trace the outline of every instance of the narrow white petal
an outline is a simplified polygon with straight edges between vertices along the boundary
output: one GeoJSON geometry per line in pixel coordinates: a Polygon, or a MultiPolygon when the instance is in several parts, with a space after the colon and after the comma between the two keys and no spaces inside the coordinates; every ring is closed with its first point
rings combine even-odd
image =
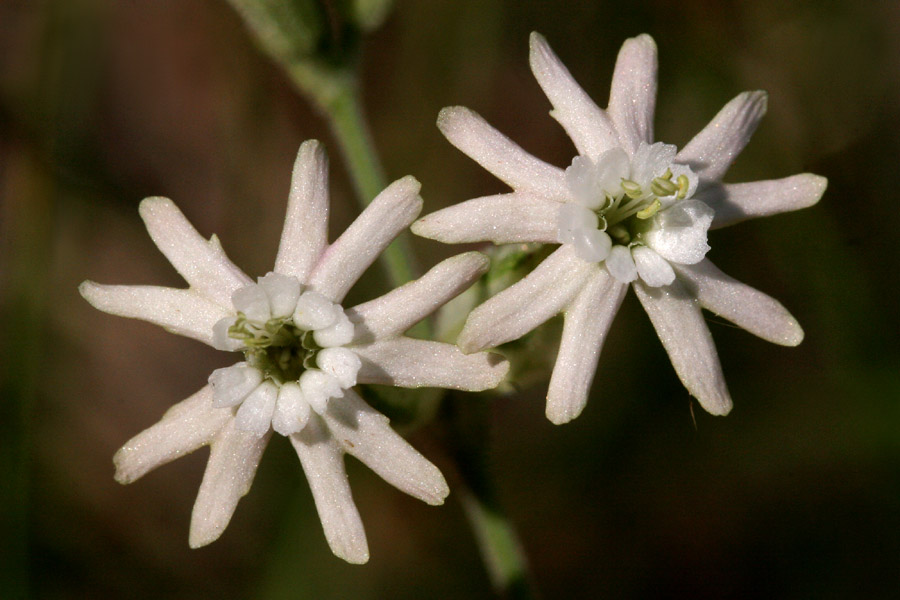
{"type": "Polygon", "coordinates": [[[259,279],[258,286],[264,290],[268,298],[271,313],[273,317],[288,317],[292,316],[301,293],[301,283],[296,277],[283,275],[275,272],[271,272],[259,279]]]}
{"type": "Polygon", "coordinates": [[[213,398],[214,406],[218,408],[235,406],[241,402],[262,383],[263,375],[260,370],[243,362],[231,366],[214,370],[208,379],[210,386],[213,391],[213,398]]]}
{"type": "Polygon", "coordinates": [[[643,281],[648,285],[652,287],[658,287],[671,284],[675,278],[675,273],[671,265],[662,257],[652,249],[645,246],[639,246],[632,249],[632,254],[638,274],[643,281]]]}
{"type": "Polygon", "coordinates": [[[139,207],[139,211],[155,244],[193,290],[225,308],[231,309],[231,295],[236,289],[252,283],[251,279],[230,261],[215,236],[208,241],[200,235],[170,199],[153,196],[142,201],[139,207]]]}
{"type": "Polygon", "coordinates": [[[310,415],[310,406],[303,396],[299,384],[295,382],[286,382],[279,389],[275,411],[272,417],[272,426],[275,431],[286,436],[300,431],[305,427],[310,415]]]}
{"type": "Polygon", "coordinates": [[[438,116],[437,125],[448,141],[516,191],[530,193],[549,200],[565,201],[569,195],[562,170],[531,155],[486,122],[481,116],[467,108],[458,106],[443,108],[438,116]]]}
{"type": "Polygon", "coordinates": [[[171,332],[198,340],[214,347],[213,329],[217,322],[231,314],[222,307],[206,299],[193,291],[153,286],[104,285],[86,281],[79,286],[80,294],[92,305],[99,310],[115,315],[147,321],[160,326],[171,332]]]}
{"type": "Polygon", "coordinates": [[[596,271],[596,265],[584,261],[577,256],[573,247],[569,245],[563,245],[547,258],[525,278],[494,296],[476,308],[469,316],[457,342],[460,348],[467,353],[497,346],[523,336],[563,310],[577,294],[591,273],[596,271]]]}
{"type": "Polygon", "coordinates": [[[335,378],[343,389],[347,389],[357,384],[357,375],[361,366],[361,361],[354,351],[343,347],[334,347],[321,350],[316,357],[316,363],[321,370],[335,378]]]}
{"type": "Polygon", "coordinates": [[[525,242],[556,243],[556,217],[560,204],[531,194],[522,192],[475,198],[429,214],[412,224],[411,229],[414,234],[446,243],[459,243],[489,241],[499,244],[525,242]]]}
{"type": "Polygon", "coordinates": [[[587,401],[598,360],[607,333],[628,288],[603,270],[598,270],[590,279],[565,313],[563,331],[559,350],[551,378],[547,395],[546,417],[553,423],[562,424],[571,421],[581,413],[587,401]]]}
{"type": "Polygon", "coordinates": [[[408,176],[394,182],[378,195],[360,215],[331,246],[327,248],[314,268],[308,282],[310,288],[322,294],[334,302],[339,303],[352,286],[391,241],[417,217],[422,208],[422,199],[417,195],[421,186],[415,178],[408,176]]]}
{"type": "Polygon", "coordinates": [[[408,388],[435,387],[473,391],[480,391],[496,387],[507,373],[510,365],[500,355],[486,352],[464,354],[454,345],[437,342],[400,337],[353,348],[363,363],[358,374],[358,383],[379,384],[408,388]]]}
{"type": "Polygon", "coordinates": [[[759,122],[765,114],[767,106],[767,93],[760,91],[742,93],[725,105],[709,124],[688,143],[678,154],[676,158],[677,162],[689,165],[702,180],[720,180],[738,155],[749,141],[759,122]]]}
{"type": "Polygon", "coordinates": [[[335,555],[351,563],[360,564],[367,562],[369,557],[366,536],[359,513],[353,500],[343,461],[343,451],[318,418],[314,416],[302,431],[289,437],[297,453],[309,484],[328,544],[335,555]]]}
{"type": "Polygon", "coordinates": [[[804,173],[780,179],[733,184],[718,184],[710,185],[700,191],[695,197],[705,202],[716,212],[711,227],[713,229],[728,226],[748,219],[773,215],[809,207],[817,203],[827,188],[827,178],[809,173],[804,173]]]}
{"type": "Polygon", "coordinates": [[[530,64],[533,74],[553,106],[551,114],[563,127],[581,155],[585,155],[595,159],[603,152],[619,144],[613,124],[606,112],[599,108],[578,84],[541,35],[533,31],[530,37],[530,64]]]}
{"type": "Polygon", "coordinates": [[[209,544],[219,538],[227,526],[240,499],[249,492],[260,460],[269,439],[269,433],[262,436],[236,429],[233,420],[229,420],[221,431],[212,441],[210,455],[192,514],[189,538],[189,547],[196,548],[209,544]]]}
{"type": "Polygon", "coordinates": [[[131,439],[115,454],[113,461],[116,467],[115,480],[123,484],[131,483],[157,467],[190,453],[208,443],[215,437],[232,415],[231,411],[213,408],[212,403],[212,391],[210,386],[206,386],[192,396],[170,408],[159,422],[131,439]]]}
{"type": "Polygon", "coordinates": [[[647,33],[625,41],[619,53],[612,80],[608,113],[618,132],[623,147],[632,155],[641,142],[652,143],[657,83],[657,48],[653,39],[647,33]]]}
{"type": "Polygon", "coordinates": [[[490,262],[486,256],[478,252],[469,252],[446,259],[432,268],[423,276],[373,300],[349,309],[346,313],[355,324],[353,343],[367,342],[396,336],[404,332],[466,289],[489,268],[490,262]]]}
{"type": "Polygon", "coordinates": [[[675,265],[679,278],[688,291],[697,298],[702,306],[716,314],[725,318],[746,330],[768,341],[785,346],[796,346],[803,340],[804,334],[799,324],[778,301],[730,277],[721,271],[707,259],[695,265],[685,266],[675,265]]]}
{"type": "Polygon", "coordinates": [[[235,416],[235,425],[237,429],[250,432],[260,436],[269,431],[278,395],[278,388],[272,381],[266,381],[254,389],[242,402],[235,416]]]}
{"type": "Polygon", "coordinates": [[[302,282],[306,280],[327,244],[328,217],[329,213],[328,184],[328,161],[324,150],[316,140],[308,140],[301,145],[294,165],[286,217],[274,269],[278,273],[295,277],[302,282]]]}
{"type": "Polygon", "coordinates": [[[402,491],[431,505],[441,505],[450,491],[439,469],[424,457],[390,427],[388,419],[363,401],[355,392],[349,390],[340,402],[332,403],[323,417],[332,435],[346,452],[357,458],[390,484],[402,491]]]}
{"type": "Polygon", "coordinates": [[[702,407],[712,415],[725,415],[731,410],[732,405],[714,343],[705,322],[699,305],[677,281],[663,288],[652,288],[637,280],[633,285],[637,296],[651,320],[668,354],[676,372],[690,394],[696,397],[702,407]]]}

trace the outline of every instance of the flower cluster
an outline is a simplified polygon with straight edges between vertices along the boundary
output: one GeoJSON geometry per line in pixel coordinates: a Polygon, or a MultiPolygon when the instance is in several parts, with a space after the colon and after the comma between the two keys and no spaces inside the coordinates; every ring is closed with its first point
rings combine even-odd
{"type": "Polygon", "coordinates": [[[824,178],[810,174],[743,184],[723,184],[722,178],[766,111],[764,92],[740,93],[683,149],[653,140],[657,61],[655,42],[646,34],[625,42],[615,66],[608,109],[600,109],[582,90],[539,34],[531,35],[530,68],[552,104],[551,114],[563,127],[579,152],[564,170],[528,154],[470,110],[455,106],[442,110],[437,124],[449,141],[511,187],[513,192],[469,200],[416,220],[422,208],[418,181],[408,176],[386,187],[335,242],[328,244],[328,169],[325,155],[315,140],[303,143],[295,163],[286,218],[273,271],[254,282],[227,258],[217,238],[204,239],[168,198],[147,198],[139,209],[154,242],[188,283],[188,289],[83,283],[79,291],[96,309],[144,320],[225,351],[242,353],[242,361],[212,372],[206,386],[168,411],[160,422],[129,440],[114,458],[117,480],[128,484],[153,469],[207,444],[212,449],[192,515],[190,543],[193,548],[212,542],[223,533],[241,497],[248,492],[262,454],[273,432],[290,438],[307,476],[327,539],[335,554],[351,562],[366,562],[369,550],[343,465],[344,453],[355,456],[395,487],[430,504],[441,504],[450,490],[439,470],[404,440],[353,388],[359,383],[481,391],[497,386],[509,370],[505,358],[483,351],[520,338],[560,312],[564,314],[562,340],[549,385],[546,414],[553,423],[566,423],[584,409],[606,334],[629,286],[643,305],[687,390],[712,414],[725,415],[732,406],[713,342],[700,310],[706,308],[768,341],[791,346],[802,341],[803,330],[779,302],[725,275],[709,261],[707,231],[746,219],[807,207],[818,201],[827,186],[824,178]],[[449,243],[472,242],[559,244],[558,248],[528,275],[471,311],[456,345],[411,338],[403,333],[466,289],[490,267],[487,257],[473,251],[443,261],[423,276],[365,304],[343,308],[344,296],[389,243],[409,225],[416,234],[449,243]]]}
{"type": "Polygon", "coordinates": [[[707,258],[707,230],[751,218],[802,208],[816,203],[826,188],[826,179],[807,173],[779,180],[723,185],[721,178],[752,135],[767,106],[764,92],[743,92],[725,106],[703,130],[681,149],[652,139],[656,93],[657,51],[652,37],[644,35],[625,41],[614,70],[608,109],[602,110],[587,96],[539,33],[531,36],[530,63],[534,75],[553,106],[551,115],[561,124],[579,152],[565,171],[530,155],[470,110],[458,106],[442,110],[437,124],[449,141],[511,187],[514,192],[470,200],[424,217],[411,226],[416,234],[449,243],[490,241],[498,244],[518,242],[559,243],[560,247],[523,280],[486,301],[471,313],[457,342],[464,352],[474,352],[519,338],[557,314],[564,313],[562,340],[547,394],[547,417],[557,424],[577,418],[585,406],[603,342],[629,284],[644,307],[686,388],[710,414],[727,415],[732,405],[711,336],[700,312],[703,307],[772,342],[796,346],[804,337],[801,327],[777,301],[724,275],[707,258]]]}

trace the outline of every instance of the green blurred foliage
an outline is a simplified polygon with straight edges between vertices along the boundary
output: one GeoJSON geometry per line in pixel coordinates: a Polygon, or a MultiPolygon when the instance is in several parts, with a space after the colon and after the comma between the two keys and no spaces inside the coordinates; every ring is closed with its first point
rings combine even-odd
{"type": "MultiPolygon", "coordinates": [[[[427,211],[504,188],[442,138],[433,123],[440,107],[468,105],[532,153],[563,166],[574,153],[527,67],[527,35],[535,28],[544,34],[584,88],[603,105],[617,51],[625,37],[648,31],[661,47],[657,137],[682,145],[730,98],[747,88],[769,91],[769,115],[727,178],[738,182],[810,171],[829,177],[830,189],[817,207],[712,233],[712,259],[728,273],[779,298],[803,324],[808,338],[795,350],[773,346],[709,317],[737,408],[724,420],[693,409],[638,303],[627,299],[606,343],[591,400],[580,419],[560,428],[545,421],[542,384],[491,403],[490,460],[500,499],[513,515],[545,596],[835,598],[896,596],[900,569],[900,255],[894,247],[900,222],[894,178],[900,147],[900,5],[889,2],[637,0],[628,3],[400,0],[388,15],[382,2],[347,2],[384,25],[367,38],[362,56],[367,109],[390,179],[412,173],[422,182],[427,211]]],[[[75,292],[80,281],[182,285],[144,233],[135,208],[143,195],[170,195],[204,234],[218,233],[233,260],[253,276],[266,273],[274,258],[294,154],[304,138],[321,138],[332,153],[332,232],[341,231],[356,214],[350,185],[325,125],[255,45],[229,3],[213,0],[11,0],[0,4],[0,424],[2,492],[1,596],[52,598],[489,598],[490,587],[454,494],[443,508],[428,507],[399,493],[355,462],[348,466],[373,556],[368,567],[348,566],[328,553],[297,458],[283,439],[271,443],[254,484],[222,539],[201,551],[187,548],[188,521],[207,451],[177,461],[124,488],[112,480],[111,456],[119,446],[201,385],[228,357],[145,324],[111,317],[92,310],[75,292]]],[[[454,490],[456,475],[445,448],[447,433],[427,427],[410,441],[444,470],[454,490]]],[[[462,250],[417,239],[423,266],[462,250]]],[[[372,297],[384,284],[373,272],[352,293],[349,303],[372,297]]]]}

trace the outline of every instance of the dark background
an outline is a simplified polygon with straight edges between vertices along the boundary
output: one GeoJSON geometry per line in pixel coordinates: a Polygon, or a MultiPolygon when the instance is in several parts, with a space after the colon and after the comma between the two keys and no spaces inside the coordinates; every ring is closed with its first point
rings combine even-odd
{"type": "MultiPolygon", "coordinates": [[[[611,331],[587,410],[575,423],[556,428],[543,417],[543,387],[493,403],[491,459],[502,499],[515,520],[545,597],[669,598],[888,598],[900,593],[900,398],[897,233],[900,222],[900,5],[895,2],[822,1],[436,2],[405,0],[365,46],[365,101],[390,179],[412,173],[422,181],[426,212],[504,187],[443,139],[433,123],[441,106],[468,105],[537,156],[565,167],[574,153],[527,67],[528,33],[540,30],[585,89],[604,106],[616,54],[624,38],[648,31],[661,49],[657,138],[681,146],[740,90],[769,91],[769,115],[726,179],[739,182],[809,171],[829,177],[830,189],[815,208],[712,232],[710,257],[726,272],[780,299],[804,325],[807,340],[798,348],[775,347],[709,316],[736,407],[728,418],[712,418],[690,403],[637,301],[630,295],[611,331]]],[[[77,296],[78,282],[182,284],[145,233],[136,208],[144,195],[169,195],[205,236],[217,232],[234,262],[256,277],[273,265],[294,155],[303,139],[321,138],[332,155],[332,233],[341,232],[357,212],[345,170],[325,124],[255,47],[236,14],[221,0],[5,0],[0,6],[0,356],[3,529],[1,596],[53,598],[491,598],[490,586],[455,495],[441,508],[428,507],[398,492],[350,459],[349,470],[373,555],[367,567],[347,566],[328,551],[298,461],[284,439],[273,439],[250,492],[221,540],[199,551],[187,548],[188,523],[207,451],[196,452],[124,488],[113,481],[111,457],[118,447],[200,386],[229,357],[150,325],[101,314],[77,296]]],[[[417,431],[410,441],[454,478],[434,427],[417,431]]],[[[462,249],[416,239],[425,266],[462,249]]],[[[368,299],[382,283],[369,276],[350,299],[368,299]]]]}

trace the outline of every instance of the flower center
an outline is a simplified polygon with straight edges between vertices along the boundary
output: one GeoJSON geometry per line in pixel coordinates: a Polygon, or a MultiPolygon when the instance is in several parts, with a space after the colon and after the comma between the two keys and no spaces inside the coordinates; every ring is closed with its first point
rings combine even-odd
{"type": "Polygon", "coordinates": [[[242,343],[246,362],[261,371],[278,383],[297,381],[306,369],[315,367],[315,356],[321,348],[315,341],[313,333],[296,327],[290,319],[280,318],[271,318],[263,324],[248,319],[245,314],[239,312],[234,324],[228,327],[227,332],[228,337],[242,343]]]}
{"type": "Polygon", "coordinates": [[[354,385],[362,362],[352,349],[344,347],[353,340],[354,327],[342,308],[315,291],[304,290],[296,278],[271,272],[252,284],[238,290],[231,296],[236,316],[222,318],[213,328],[213,342],[218,349],[243,352],[246,361],[213,372],[209,380],[213,390],[213,405],[222,408],[236,407],[235,420],[237,428],[261,435],[272,428],[286,436],[299,431],[306,425],[312,411],[322,415],[330,398],[342,398],[346,390],[354,385]]]}

